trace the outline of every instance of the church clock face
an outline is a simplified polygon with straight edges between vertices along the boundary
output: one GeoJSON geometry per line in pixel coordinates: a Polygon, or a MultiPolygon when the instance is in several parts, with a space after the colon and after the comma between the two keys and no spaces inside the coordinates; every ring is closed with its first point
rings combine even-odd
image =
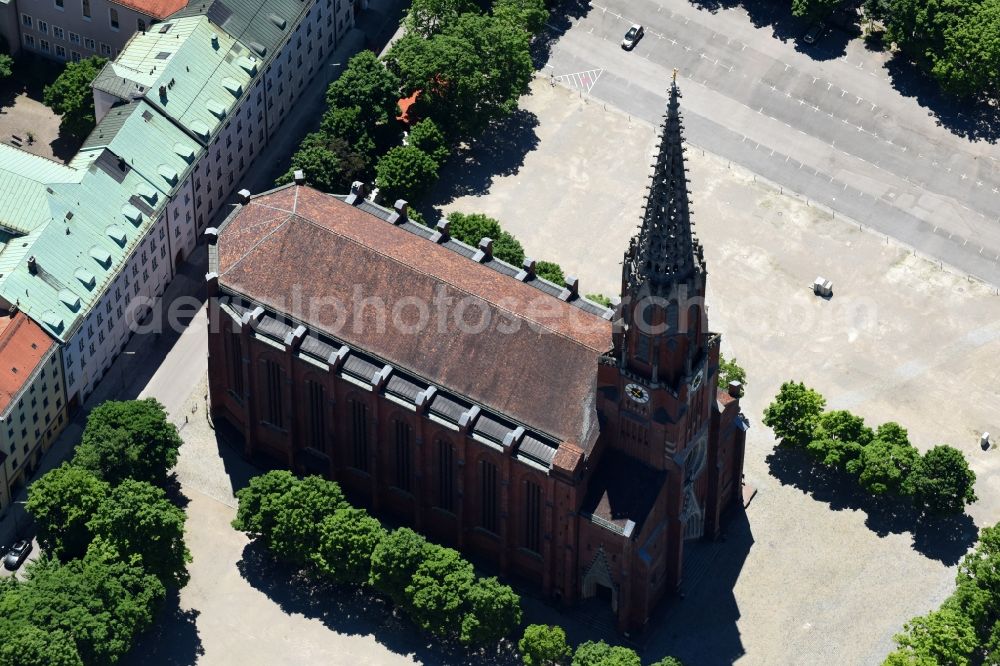
{"type": "Polygon", "coordinates": [[[625,392],[629,399],[634,402],[640,404],[644,404],[648,402],[650,396],[647,390],[638,384],[631,383],[625,386],[625,392]]]}

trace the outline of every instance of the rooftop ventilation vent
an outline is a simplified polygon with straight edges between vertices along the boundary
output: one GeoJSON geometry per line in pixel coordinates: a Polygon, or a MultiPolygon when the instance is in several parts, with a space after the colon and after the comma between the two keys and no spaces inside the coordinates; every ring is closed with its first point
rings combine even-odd
{"type": "Polygon", "coordinates": [[[287,24],[285,20],[274,13],[270,13],[268,17],[271,22],[280,29],[284,30],[287,24]]]}

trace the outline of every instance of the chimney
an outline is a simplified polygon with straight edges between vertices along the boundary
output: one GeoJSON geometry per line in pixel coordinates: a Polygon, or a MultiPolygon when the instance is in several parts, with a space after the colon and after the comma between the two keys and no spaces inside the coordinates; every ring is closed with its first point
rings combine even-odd
{"type": "Polygon", "coordinates": [[[516,279],[525,282],[532,280],[536,277],[536,261],[528,256],[524,261],[522,266],[522,270],[517,274],[516,279]]]}
{"type": "Polygon", "coordinates": [[[159,96],[161,100],[165,102],[167,97],[167,90],[166,86],[161,85],[159,88],[159,96]]]}
{"type": "Polygon", "coordinates": [[[365,183],[358,181],[354,181],[352,184],[349,196],[345,198],[345,203],[353,206],[358,204],[364,199],[366,192],[366,188],[365,183]]]}
{"type": "Polygon", "coordinates": [[[490,261],[493,257],[493,240],[487,237],[483,237],[478,244],[478,252],[473,256],[473,260],[481,263],[490,261]]]}
{"type": "Polygon", "coordinates": [[[244,189],[239,190],[237,194],[238,200],[241,205],[245,205],[249,203],[251,194],[249,190],[244,188],[244,189]]]}
{"type": "Polygon", "coordinates": [[[436,233],[432,236],[432,240],[437,243],[443,243],[450,240],[450,223],[446,218],[438,221],[435,227],[436,233]]]}
{"type": "Polygon", "coordinates": [[[209,245],[215,245],[217,242],[219,234],[218,228],[214,227],[207,227],[203,233],[206,240],[209,245]]]}
{"type": "Polygon", "coordinates": [[[37,275],[38,271],[37,262],[36,258],[33,255],[28,258],[27,265],[30,275],[37,275]]]}
{"type": "Polygon", "coordinates": [[[738,399],[742,396],[743,388],[742,383],[735,380],[728,383],[728,393],[730,396],[738,399]]]}
{"type": "Polygon", "coordinates": [[[299,186],[304,185],[305,181],[304,172],[300,169],[294,171],[293,176],[294,183],[299,186]]]}
{"type": "Polygon", "coordinates": [[[559,299],[565,301],[569,302],[579,297],[579,280],[574,276],[568,276],[565,281],[565,287],[560,294],[559,299]]]}

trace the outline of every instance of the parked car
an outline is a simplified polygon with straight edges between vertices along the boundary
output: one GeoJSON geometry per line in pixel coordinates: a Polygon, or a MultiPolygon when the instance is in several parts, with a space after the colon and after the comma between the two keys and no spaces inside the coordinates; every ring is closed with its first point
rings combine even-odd
{"type": "Polygon", "coordinates": [[[30,540],[20,540],[13,545],[4,558],[4,565],[7,569],[12,571],[21,566],[33,548],[30,540]]]}
{"type": "Polygon", "coordinates": [[[634,24],[629,29],[625,35],[621,43],[622,48],[626,50],[632,50],[634,47],[644,34],[644,27],[638,24],[634,24]]]}
{"type": "Polygon", "coordinates": [[[803,35],[803,42],[810,45],[816,43],[825,31],[826,27],[824,22],[821,21],[813,24],[803,35]]]}

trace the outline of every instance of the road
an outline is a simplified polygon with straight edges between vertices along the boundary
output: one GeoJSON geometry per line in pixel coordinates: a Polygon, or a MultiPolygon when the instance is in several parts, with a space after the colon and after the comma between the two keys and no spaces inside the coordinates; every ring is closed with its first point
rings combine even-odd
{"type": "Polygon", "coordinates": [[[771,26],[755,27],[743,8],[727,9],[712,13],[682,0],[596,0],[582,17],[570,20],[568,29],[549,26],[556,33],[544,69],[557,82],[578,90],[583,97],[613,106],[647,121],[657,122],[663,112],[666,88],[673,68],[679,69],[687,140],[739,164],[777,184],[896,239],[927,255],[996,286],[1000,283],[1000,149],[987,141],[967,139],[942,126],[916,99],[895,90],[885,68],[886,54],[869,52],[858,39],[847,43],[843,33],[828,34],[813,48],[774,38],[771,26]],[[618,44],[631,23],[643,23],[647,33],[632,52],[623,51],[618,44]]]}

